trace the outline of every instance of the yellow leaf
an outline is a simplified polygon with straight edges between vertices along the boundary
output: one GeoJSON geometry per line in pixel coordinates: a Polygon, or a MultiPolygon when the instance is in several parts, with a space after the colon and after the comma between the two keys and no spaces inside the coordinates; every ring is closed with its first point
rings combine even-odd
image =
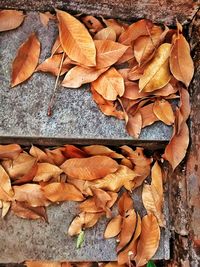
{"type": "Polygon", "coordinates": [[[117,215],[117,216],[111,219],[107,225],[104,233],[104,238],[111,238],[116,236],[120,233],[121,229],[122,218],[121,215],[117,215]]]}
{"type": "Polygon", "coordinates": [[[10,179],[8,175],[2,166],[0,164],[0,186],[3,191],[11,197],[13,196],[14,192],[13,192],[10,179]]]}
{"type": "Polygon", "coordinates": [[[100,31],[95,34],[94,39],[95,40],[107,40],[116,41],[116,34],[113,28],[109,27],[105,28],[104,28],[100,30],[100,31]]]}

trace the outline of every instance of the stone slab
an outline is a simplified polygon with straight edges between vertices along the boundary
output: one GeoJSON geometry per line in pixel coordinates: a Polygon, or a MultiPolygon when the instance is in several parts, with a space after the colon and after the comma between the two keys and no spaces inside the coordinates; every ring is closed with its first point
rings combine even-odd
{"type": "MultiPolygon", "coordinates": [[[[59,205],[53,205],[47,208],[49,224],[39,221],[21,219],[10,213],[7,216],[4,220],[0,219],[0,263],[19,263],[29,259],[34,260],[65,261],[112,261],[116,260],[116,254],[115,250],[116,244],[115,238],[104,240],[103,235],[108,219],[104,218],[101,219],[95,227],[85,230],[85,241],[83,245],[80,249],[76,249],[76,237],[71,237],[66,234],[68,228],[71,221],[78,212],[77,204],[74,202],[66,202],[59,205]]],[[[169,232],[168,227],[162,231],[159,249],[153,259],[170,259],[169,250],[169,232]]],[[[141,196],[141,188],[134,191],[133,196],[135,209],[143,216],[145,213],[142,203],[141,196]]],[[[165,203],[165,215],[168,219],[168,212],[167,203],[165,203]]]]}
{"type": "Polygon", "coordinates": [[[59,8],[78,13],[85,13],[91,15],[105,16],[107,17],[120,18],[124,20],[130,20],[139,19],[145,17],[159,23],[161,22],[167,24],[172,25],[176,25],[176,17],[180,23],[185,24],[189,23],[192,19],[197,11],[199,6],[199,2],[191,0],[179,0],[175,1],[171,0],[142,0],[144,1],[136,0],[108,0],[110,1],[102,0],[97,1],[95,0],[75,0],[71,1],[59,0],[28,0],[30,1],[22,0],[0,0],[0,8],[12,8],[16,9],[33,10],[51,10],[51,11],[55,8],[59,8]]]}

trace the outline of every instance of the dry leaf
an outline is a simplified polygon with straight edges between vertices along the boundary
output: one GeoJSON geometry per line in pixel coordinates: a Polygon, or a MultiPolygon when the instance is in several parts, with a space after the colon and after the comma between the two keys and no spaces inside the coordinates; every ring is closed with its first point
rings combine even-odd
{"type": "Polygon", "coordinates": [[[163,158],[169,162],[174,170],[183,159],[184,158],[187,151],[187,148],[189,144],[189,131],[188,127],[186,123],[183,123],[181,128],[178,134],[175,133],[172,137],[170,141],[167,145],[164,153],[163,158]]]}
{"type": "Polygon", "coordinates": [[[85,16],[81,18],[82,21],[85,25],[90,31],[90,32],[95,33],[101,30],[102,28],[103,30],[103,26],[101,22],[96,18],[92,16],[85,16]]]}
{"type": "Polygon", "coordinates": [[[162,171],[157,161],[155,163],[152,168],[151,172],[151,176],[152,180],[150,185],[146,183],[143,186],[142,196],[143,204],[148,213],[152,213],[157,218],[158,222],[161,227],[165,226],[165,222],[164,217],[162,212],[163,206],[163,186],[162,175],[162,171]]]}
{"type": "Polygon", "coordinates": [[[55,41],[53,46],[51,50],[51,57],[56,54],[64,53],[64,51],[61,45],[59,36],[58,36],[55,41]]]}
{"type": "Polygon", "coordinates": [[[175,119],[175,117],[171,106],[169,102],[164,99],[159,100],[157,99],[154,103],[153,107],[153,111],[157,118],[163,122],[168,125],[172,125],[174,123],[175,119]]]}
{"type": "Polygon", "coordinates": [[[60,262],[56,262],[40,261],[26,261],[25,264],[27,267],[61,267],[61,263],[60,262]]]}
{"type": "Polygon", "coordinates": [[[38,164],[36,160],[35,162],[32,166],[28,172],[18,179],[13,181],[15,182],[11,183],[14,185],[16,185],[23,184],[29,182],[31,182],[35,176],[37,172],[38,168],[38,164]]]}
{"type": "Polygon", "coordinates": [[[133,66],[133,67],[130,71],[128,75],[129,80],[135,81],[140,79],[143,75],[145,69],[148,65],[148,63],[146,67],[146,65],[142,66],[136,65],[137,66],[133,66]]]}
{"type": "Polygon", "coordinates": [[[116,40],[116,33],[112,27],[106,27],[108,28],[104,28],[100,30],[100,31],[96,33],[93,39],[96,40],[110,40],[115,42],[116,40]]]}
{"type": "Polygon", "coordinates": [[[48,157],[49,161],[53,164],[59,166],[62,164],[63,164],[66,159],[65,155],[64,154],[65,149],[64,147],[60,147],[52,150],[49,149],[45,149],[45,152],[48,157]]]}
{"type": "Polygon", "coordinates": [[[29,78],[33,73],[38,63],[39,56],[40,52],[40,43],[35,34],[34,32],[20,47],[14,60],[12,66],[11,87],[13,87],[23,82],[29,78]]]}
{"type": "Polygon", "coordinates": [[[176,34],[173,39],[172,48],[170,58],[170,69],[173,75],[177,80],[181,81],[188,87],[193,76],[194,72],[194,66],[190,53],[190,48],[188,43],[184,36],[180,33],[177,37],[176,34]]]}
{"type": "Polygon", "coordinates": [[[180,97],[180,103],[179,116],[177,133],[179,134],[180,130],[182,127],[182,126],[187,120],[190,114],[191,110],[190,102],[190,98],[189,94],[187,90],[183,88],[181,88],[179,89],[180,97]]]}
{"type": "Polygon", "coordinates": [[[132,115],[131,113],[125,113],[126,115],[125,114],[126,127],[127,131],[131,137],[138,138],[141,132],[142,126],[142,116],[140,112],[141,111],[138,111],[132,115]]]}
{"type": "Polygon", "coordinates": [[[122,218],[121,215],[117,215],[117,216],[111,219],[107,225],[104,233],[104,238],[111,238],[116,236],[120,233],[121,229],[122,218]]]}
{"type": "Polygon", "coordinates": [[[55,179],[59,178],[58,177],[63,171],[58,167],[49,163],[38,163],[38,168],[35,176],[33,180],[34,182],[38,182],[42,181],[46,182],[53,178],[55,179]]]}
{"type": "Polygon", "coordinates": [[[1,217],[4,218],[7,214],[10,208],[11,204],[11,202],[7,201],[2,201],[2,212],[1,217]]]}
{"type": "Polygon", "coordinates": [[[101,145],[89,145],[91,146],[86,146],[82,148],[86,153],[87,154],[91,156],[100,155],[102,155],[110,157],[116,159],[120,159],[124,158],[124,156],[105,146],[101,145]]]}
{"type": "Polygon", "coordinates": [[[92,38],[87,30],[84,25],[75,18],[66,12],[60,10],[56,10],[59,23],[59,31],[60,41],[63,48],[65,52],[69,57],[70,59],[75,61],[86,66],[95,66],[96,64],[96,51],[94,43],[92,39],[92,38]]]}
{"type": "Polygon", "coordinates": [[[124,191],[118,202],[118,208],[119,214],[123,217],[125,217],[126,212],[129,210],[133,209],[133,200],[130,195],[126,190],[125,193],[124,191]]]}
{"type": "Polygon", "coordinates": [[[65,150],[64,148],[63,154],[64,154],[66,158],[84,158],[88,156],[85,152],[73,145],[65,145],[65,150]]]}
{"type": "Polygon", "coordinates": [[[107,25],[105,26],[112,28],[115,32],[117,37],[119,37],[119,35],[123,32],[124,32],[125,29],[125,25],[114,19],[106,19],[102,18],[103,22],[107,25]]]}
{"type": "Polygon", "coordinates": [[[57,202],[70,200],[73,201],[83,201],[84,199],[84,198],[81,192],[74,186],[71,184],[54,182],[42,187],[43,193],[44,191],[44,196],[48,199],[53,202],[57,202]]]}
{"type": "Polygon", "coordinates": [[[12,160],[18,157],[19,155],[22,151],[21,147],[17,144],[11,144],[7,145],[0,145],[0,159],[12,159],[12,160]]]}
{"type": "Polygon", "coordinates": [[[16,202],[15,200],[12,204],[11,209],[16,216],[27,219],[33,219],[33,220],[37,219],[41,219],[47,222],[48,222],[48,220],[45,207],[32,207],[27,204],[28,203],[22,202],[16,202]]]}
{"type": "Polygon", "coordinates": [[[104,177],[105,176],[116,171],[118,169],[118,165],[117,162],[110,158],[106,156],[93,156],[93,157],[81,159],[82,158],[75,158],[66,160],[61,166],[61,168],[65,173],[71,177],[78,179],[87,180],[92,180],[104,177]]]}
{"type": "Polygon", "coordinates": [[[159,120],[158,119],[155,115],[153,111],[153,108],[154,104],[152,103],[150,104],[149,104],[141,108],[140,109],[140,113],[142,117],[142,128],[146,127],[147,126],[151,125],[155,122],[159,120]]]}
{"type": "Polygon", "coordinates": [[[13,196],[14,192],[13,192],[10,179],[7,173],[1,165],[0,166],[0,184],[1,190],[2,190],[11,197],[13,196]]]}
{"type": "Polygon", "coordinates": [[[165,43],[161,45],[160,46],[157,50],[154,57],[147,67],[146,67],[142,76],[139,81],[139,85],[140,91],[149,92],[159,89],[163,87],[168,83],[171,78],[169,67],[169,57],[171,48],[171,44],[165,43]]]}
{"type": "Polygon", "coordinates": [[[39,12],[40,20],[42,24],[46,27],[47,26],[50,19],[55,20],[56,19],[54,15],[53,15],[49,12],[47,12],[43,13],[39,12]]]}
{"type": "Polygon", "coordinates": [[[111,68],[100,76],[96,81],[92,82],[92,87],[101,95],[107,100],[116,100],[118,95],[121,96],[124,94],[124,82],[123,78],[119,73],[113,66],[112,68],[111,68]]]}
{"type": "Polygon", "coordinates": [[[68,71],[63,80],[61,85],[65,87],[74,88],[79,88],[81,85],[95,81],[101,74],[107,70],[107,68],[98,69],[94,68],[87,68],[80,66],[75,66],[68,71]]]}
{"type": "Polygon", "coordinates": [[[116,65],[119,65],[127,62],[134,58],[134,53],[132,47],[128,46],[127,47],[127,48],[123,55],[120,57],[116,63],[116,65]]]}
{"type": "Polygon", "coordinates": [[[134,259],[136,263],[136,266],[142,266],[148,262],[153,256],[157,250],[159,245],[160,237],[160,230],[156,217],[155,218],[153,214],[148,214],[142,218],[141,229],[141,234],[138,242],[137,249],[137,254],[135,258],[134,259]]]}
{"type": "Polygon", "coordinates": [[[22,11],[12,10],[0,10],[0,32],[5,31],[11,30],[16,28],[20,26],[24,20],[24,16],[22,11]]]}

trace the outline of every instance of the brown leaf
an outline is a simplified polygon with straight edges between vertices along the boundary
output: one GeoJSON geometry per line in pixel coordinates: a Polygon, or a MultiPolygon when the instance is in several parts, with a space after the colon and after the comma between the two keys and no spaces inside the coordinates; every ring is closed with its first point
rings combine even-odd
{"type": "Polygon", "coordinates": [[[123,55],[119,58],[115,64],[118,65],[125,63],[134,58],[134,53],[132,47],[128,46],[127,47],[127,48],[123,55]]]}
{"type": "Polygon", "coordinates": [[[173,40],[171,53],[170,58],[170,69],[173,75],[177,80],[181,81],[188,87],[193,76],[194,72],[194,66],[193,61],[190,54],[190,48],[188,43],[184,36],[182,34],[178,34],[178,36],[176,35],[173,36],[173,40]]]}
{"type": "Polygon", "coordinates": [[[105,146],[101,145],[89,145],[91,146],[86,146],[82,148],[86,153],[87,154],[91,156],[100,155],[102,155],[110,157],[115,159],[119,159],[124,158],[124,156],[105,146]]]}
{"type": "Polygon", "coordinates": [[[35,34],[34,32],[20,47],[14,60],[12,66],[11,87],[13,87],[23,82],[29,78],[33,73],[35,70],[38,63],[38,61],[40,53],[40,43],[35,34]]]}
{"type": "Polygon", "coordinates": [[[60,37],[58,36],[55,41],[53,46],[51,50],[51,57],[56,54],[64,53],[64,51],[61,45],[60,41],[60,37]]]}
{"type": "Polygon", "coordinates": [[[137,66],[133,66],[133,67],[130,71],[128,75],[128,78],[133,81],[140,79],[143,75],[144,71],[147,66],[146,65],[142,66],[136,65],[137,66]]]}
{"type": "Polygon", "coordinates": [[[107,27],[100,30],[100,31],[96,33],[93,39],[96,40],[110,40],[115,42],[116,40],[116,33],[112,27],[107,27]]]}
{"type": "Polygon", "coordinates": [[[26,261],[25,264],[27,267],[61,267],[61,263],[60,262],[56,262],[40,261],[26,261]]]}
{"type": "Polygon", "coordinates": [[[159,89],[163,87],[170,81],[171,77],[169,67],[169,59],[171,48],[171,44],[165,43],[163,43],[157,50],[154,57],[150,63],[149,63],[145,69],[143,74],[139,81],[139,87],[141,91],[147,92],[151,92],[155,90],[159,89]]]}
{"type": "Polygon", "coordinates": [[[5,31],[11,30],[16,28],[20,26],[21,25],[23,21],[25,16],[24,16],[22,11],[12,10],[1,10],[0,13],[0,32],[5,31]]]}
{"type": "Polygon", "coordinates": [[[165,159],[170,163],[173,169],[174,170],[184,158],[187,151],[187,148],[189,144],[189,131],[188,127],[186,123],[183,123],[179,133],[175,133],[172,137],[170,141],[166,147],[165,150],[163,157],[165,159]]]}
{"type": "Polygon", "coordinates": [[[27,204],[28,203],[22,202],[18,202],[14,201],[13,203],[12,201],[11,209],[16,216],[27,219],[33,219],[33,220],[37,219],[41,219],[47,222],[48,222],[48,220],[45,207],[32,207],[27,204]]]}
{"type": "Polygon", "coordinates": [[[45,26],[46,27],[47,26],[50,19],[55,20],[56,19],[54,15],[53,15],[49,12],[44,12],[46,13],[39,12],[39,14],[40,20],[44,27],[45,26]]]}
{"type": "Polygon", "coordinates": [[[67,158],[84,158],[88,156],[84,151],[78,148],[73,145],[65,145],[65,149],[64,149],[63,153],[66,157],[67,158]]]}
{"type": "Polygon", "coordinates": [[[33,207],[43,206],[47,206],[49,205],[49,201],[45,198],[44,194],[40,185],[36,184],[28,184],[28,183],[23,185],[17,186],[13,186],[14,194],[15,192],[13,199],[14,200],[21,202],[24,202],[33,207]]]}
{"type": "Polygon", "coordinates": [[[118,95],[121,96],[124,94],[124,82],[123,78],[119,73],[113,66],[112,68],[111,68],[100,76],[96,81],[92,82],[92,87],[101,95],[107,100],[116,100],[118,95]]]}
{"type": "Polygon", "coordinates": [[[104,177],[105,176],[116,171],[118,169],[118,165],[117,162],[110,158],[106,156],[94,156],[92,157],[83,159],[79,158],[75,158],[66,160],[64,164],[61,165],[61,170],[62,168],[64,172],[71,177],[78,179],[87,180],[92,180],[104,177]]]}
{"type": "Polygon", "coordinates": [[[140,36],[145,35],[149,35],[149,31],[150,31],[153,25],[151,21],[144,19],[142,19],[132,24],[120,35],[118,40],[119,42],[124,44],[125,45],[132,45],[130,44],[140,36]]]}
{"type": "Polygon", "coordinates": [[[31,182],[35,176],[37,172],[38,168],[38,164],[36,160],[35,162],[32,166],[28,172],[18,179],[13,182],[12,184],[15,185],[23,184],[29,182],[31,182]]]}
{"type": "Polygon", "coordinates": [[[97,62],[97,66],[95,66],[99,69],[109,67],[118,61],[122,56],[128,48],[128,46],[123,45],[119,43],[111,41],[112,40],[96,40],[94,41],[97,53],[97,59],[96,57],[97,62]]]}
{"type": "Polygon", "coordinates": [[[151,176],[152,180],[150,185],[146,183],[143,186],[142,196],[143,204],[148,213],[152,213],[157,218],[159,225],[159,226],[163,227],[165,226],[165,222],[164,217],[162,212],[163,206],[163,186],[162,175],[162,171],[157,161],[156,161],[152,168],[151,172],[151,176]]]}
{"type": "Polygon", "coordinates": [[[82,21],[85,25],[90,31],[90,32],[95,33],[101,30],[102,28],[103,30],[103,26],[102,24],[98,19],[93,16],[87,15],[89,16],[85,16],[81,18],[82,21]]]}
{"type": "Polygon", "coordinates": [[[63,62],[61,70],[61,73],[60,70],[60,66],[63,55],[61,54],[56,54],[48,58],[43,62],[36,68],[36,71],[47,72],[48,72],[54,75],[55,76],[61,75],[65,74],[71,68],[72,64],[63,62]]]}
{"type": "Polygon", "coordinates": [[[46,198],[53,202],[68,201],[66,200],[76,201],[80,201],[84,200],[84,198],[81,192],[74,186],[71,184],[54,182],[42,187],[42,189],[46,198]]]}
{"type": "Polygon", "coordinates": [[[130,195],[127,191],[125,191],[120,198],[118,202],[118,208],[119,214],[123,217],[125,217],[126,212],[131,209],[133,209],[133,200],[130,195]]]}
{"type": "Polygon", "coordinates": [[[42,181],[46,182],[53,178],[56,180],[58,177],[63,171],[58,167],[49,163],[38,163],[38,168],[35,176],[33,180],[34,182],[38,182],[42,181]]]}
{"type": "Polygon", "coordinates": [[[12,160],[18,157],[19,155],[22,151],[21,147],[17,144],[11,144],[7,145],[0,145],[0,159],[12,159],[12,160]]]}
{"type": "Polygon", "coordinates": [[[29,151],[29,154],[37,159],[38,162],[49,162],[48,159],[49,161],[48,157],[45,152],[40,149],[37,147],[33,145],[32,145],[29,151]]]}
{"type": "Polygon", "coordinates": [[[157,250],[159,245],[160,237],[160,230],[156,217],[155,218],[153,214],[148,214],[142,218],[141,229],[141,234],[138,242],[137,249],[137,254],[135,258],[134,259],[136,263],[136,266],[142,266],[148,262],[153,256],[157,250]]]}
{"type": "Polygon", "coordinates": [[[168,125],[172,125],[174,123],[175,119],[175,117],[171,106],[169,102],[164,99],[159,100],[158,98],[154,103],[153,107],[153,111],[157,118],[163,122],[168,125]]]}
{"type": "Polygon", "coordinates": [[[159,120],[158,119],[155,115],[153,111],[153,109],[154,103],[150,103],[152,104],[149,104],[141,108],[140,107],[140,111],[142,118],[142,128],[146,127],[147,126],[151,125],[155,122],[159,120]]]}
{"type": "Polygon", "coordinates": [[[95,66],[96,64],[96,51],[94,43],[89,33],[83,24],[77,20],[77,19],[66,12],[60,10],[56,10],[57,16],[59,23],[59,31],[60,41],[63,48],[65,52],[69,57],[70,59],[75,61],[86,66],[95,66]]]}
{"type": "Polygon", "coordinates": [[[106,19],[102,18],[103,22],[105,23],[107,27],[111,27],[115,32],[117,37],[119,37],[119,36],[123,31],[124,33],[125,27],[126,26],[122,23],[114,19],[106,19]]]}
{"type": "Polygon", "coordinates": [[[121,229],[122,218],[121,215],[117,215],[117,216],[111,219],[107,225],[104,233],[104,238],[111,238],[116,236],[120,233],[121,229]]]}
{"type": "Polygon", "coordinates": [[[92,192],[94,196],[95,206],[96,204],[97,209],[103,210],[106,214],[106,215],[107,218],[111,217],[111,212],[109,208],[107,206],[108,202],[111,201],[112,198],[111,197],[109,194],[110,193],[104,192],[106,191],[99,189],[96,188],[92,189],[92,192]]]}
{"type": "Polygon", "coordinates": [[[4,218],[7,214],[9,211],[11,206],[11,202],[7,201],[2,201],[2,212],[1,217],[4,218]]]}
{"type": "Polygon", "coordinates": [[[59,166],[65,162],[66,158],[64,154],[65,149],[64,147],[60,147],[52,150],[48,149],[45,149],[45,152],[48,157],[50,163],[54,164],[55,165],[59,166]]]}
{"type": "Polygon", "coordinates": [[[0,184],[1,190],[2,190],[11,197],[13,196],[14,192],[13,192],[10,179],[7,173],[1,165],[0,166],[0,184]]]}
{"type": "Polygon", "coordinates": [[[182,126],[187,120],[190,114],[191,110],[190,102],[190,98],[189,94],[187,90],[183,88],[181,88],[179,89],[180,97],[180,107],[178,113],[179,111],[179,118],[177,128],[177,132],[179,135],[180,130],[182,127],[182,126]]]}
{"type": "Polygon", "coordinates": [[[126,113],[125,117],[126,125],[127,133],[128,131],[129,135],[135,138],[138,138],[140,134],[142,127],[142,116],[140,112],[141,111],[138,111],[132,115],[131,113],[126,113]]]}
{"type": "Polygon", "coordinates": [[[64,79],[61,84],[62,86],[72,88],[79,88],[81,85],[95,81],[101,74],[107,70],[107,68],[98,69],[94,68],[87,68],[80,66],[75,66],[68,71],[64,78],[64,79]]]}

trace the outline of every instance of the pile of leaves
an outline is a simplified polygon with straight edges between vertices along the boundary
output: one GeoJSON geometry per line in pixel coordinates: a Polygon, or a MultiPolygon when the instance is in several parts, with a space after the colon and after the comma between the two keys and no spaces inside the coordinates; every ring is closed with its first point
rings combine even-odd
{"type": "MultiPolygon", "coordinates": [[[[27,80],[33,73],[38,71],[51,73],[57,77],[53,93],[47,113],[51,115],[56,90],[60,76],[65,75],[61,82],[61,87],[78,88],[84,84],[89,83],[92,96],[102,112],[106,115],[125,120],[126,128],[129,134],[135,138],[139,137],[141,129],[152,124],[157,121],[161,121],[167,125],[173,125],[173,135],[166,149],[163,157],[170,162],[174,169],[184,157],[189,141],[189,135],[186,121],[190,112],[189,95],[187,89],[193,76],[194,68],[189,46],[183,34],[182,26],[177,22],[177,30],[159,26],[146,19],[140,20],[130,25],[113,19],[96,18],[92,16],[79,15],[75,17],[64,11],[56,10],[56,17],[48,12],[39,14],[42,22],[46,27],[50,18],[58,22],[59,34],[52,48],[51,56],[38,65],[40,50],[40,42],[34,32],[20,47],[12,65],[11,86],[13,87],[27,80]],[[169,101],[180,98],[179,105],[173,107],[169,101]]],[[[13,10],[1,10],[0,15],[0,31],[10,30],[19,26],[23,22],[24,16],[22,12],[13,10]]]]}
{"type": "Polygon", "coordinates": [[[94,227],[103,215],[111,219],[106,228],[104,234],[104,238],[109,238],[116,237],[117,244],[118,264],[122,265],[135,260],[136,266],[142,266],[148,262],[156,252],[159,245],[160,235],[160,227],[165,227],[165,220],[162,212],[163,206],[163,179],[162,160],[157,153],[146,156],[143,148],[139,147],[133,149],[127,146],[121,146],[117,152],[105,146],[99,145],[86,146],[79,148],[72,145],[67,145],[57,148],[43,150],[33,145],[28,152],[23,150],[19,145],[13,144],[0,146],[0,205],[2,209],[2,217],[4,217],[10,209],[16,215],[22,218],[33,219],[41,219],[48,222],[46,211],[46,207],[54,203],[66,201],[73,201],[80,202],[79,208],[80,212],[71,223],[68,230],[69,236],[78,236],[77,243],[77,247],[81,246],[84,239],[84,229],[94,227]],[[146,210],[146,215],[141,218],[140,214],[135,211],[133,200],[130,192],[142,185],[142,198],[143,204],[146,210]],[[115,206],[115,210],[111,209],[115,206]]]}

